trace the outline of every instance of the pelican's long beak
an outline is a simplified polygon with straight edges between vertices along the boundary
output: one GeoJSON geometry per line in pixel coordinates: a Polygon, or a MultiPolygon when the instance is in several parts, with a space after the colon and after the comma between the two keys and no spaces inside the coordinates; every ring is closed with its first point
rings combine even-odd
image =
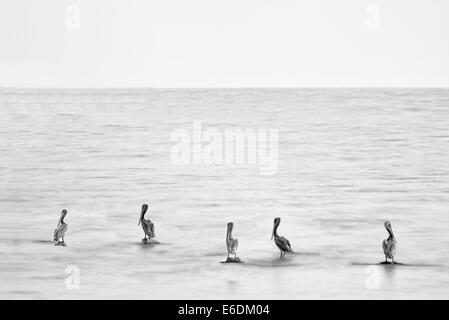
{"type": "Polygon", "coordinates": [[[67,213],[66,209],[65,211],[64,209],[61,213],[61,218],[60,216],[59,224],[62,224],[67,213]]]}
{"type": "Polygon", "coordinates": [[[143,210],[142,212],[139,219],[138,224],[139,226],[141,224],[141,220],[142,220],[144,215],[143,210]]]}
{"type": "Polygon", "coordinates": [[[277,221],[274,221],[272,233],[271,240],[273,240],[274,234],[278,225],[277,221]]]}
{"type": "Polygon", "coordinates": [[[395,237],[392,227],[390,226],[388,229],[389,233],[394,237],[395,237]]]}
{"type": "Polygon", "coordinates": [[[143,206],[142,207],[142,208],[139,220],[138,225],[140,225],[142,219],[144,219],[144,216],[147,210],[147,206],[145,205],[143,206]]]}

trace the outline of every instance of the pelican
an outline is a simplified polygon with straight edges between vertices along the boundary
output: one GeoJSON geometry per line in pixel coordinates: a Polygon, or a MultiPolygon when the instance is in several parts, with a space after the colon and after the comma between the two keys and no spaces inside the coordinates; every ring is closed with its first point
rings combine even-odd
{"type": "Polygon", "coordinates": [[[64,219],[67,213],[67,210],[63,209],[61,213],[61,217],[60,218],[57,226],[54,232],[54,241],[55,245],[64,244],[65,244],[64,239],[65,233],[66,233],[68,229],[68,225],[64,222],[64,219]],[[62,242],[61,240],[62,238],[62,242]]]}
{"type": "Polygon", "coordinates": [[[142,207],[139,221],[138,225],[142,224],[142,228],[144,232],[145,236],[145,238],[141,240],[145,242],[152,240],[151,239],[155,237],[154,226],[154,224],[148,219],[144,219],[144,217],[148,209],[148,205],[143,203],[142,207]],[[148,240],[147,238],[148,235],[148,240]]]}
{"type": "Polygon", "coordinates": [[[238,239],[234,239],[232,236],[232,232],[234,224],[233,222],[229,222],[227,225],[227,231],[226,242],[228,254],[228,261],[230,258],[230,254],[234,254],[234,258],[232,259],[236,260],[237,259],[236,255],[236,251],[238,247],[238,239]]]}
{"type": "Polygon", "coordinates": [[[391,224],[388,220],[384,224],[384,225],[389,234],[389,235],[388,239],[384,240],[383,241],[382,246],[385,256],[385,263],[388,263],[388,259],[391,259],[393,264],[395,263],[394,261],[394,257],[396,250],[396,245],[397,241],[394,235],[391,224]]]}
{"type": "Polygon", "coordinates": [[[280,258],[282,259],[285,255],[286,252],[290,252],[293,253],[289,240],[284,237],[277,234],[277,229],[279,226],[281,219],[277,216],[274,220],[273,230],[271,240],[274,236],[274,241],[277,246],[280,250],[281,251],[280,258]]]}

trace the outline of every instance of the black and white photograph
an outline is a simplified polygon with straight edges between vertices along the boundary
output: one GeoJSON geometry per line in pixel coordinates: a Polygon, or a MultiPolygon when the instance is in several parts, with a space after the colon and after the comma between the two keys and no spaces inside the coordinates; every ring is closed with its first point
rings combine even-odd
{"type": "Polygon", "coordinates": [[[241,310],[227,302],[219,313],[269,315],[270,301],[305,300],[447,300],[449,296],[449,1],[443,0],[317,0],[227,0],[89,0],[0,1],[0,300],[184,300],[174,312],[206,319],[218,310],[194,309],[188,301],[267,301],[250,305],[244,303],[241,310]]]}

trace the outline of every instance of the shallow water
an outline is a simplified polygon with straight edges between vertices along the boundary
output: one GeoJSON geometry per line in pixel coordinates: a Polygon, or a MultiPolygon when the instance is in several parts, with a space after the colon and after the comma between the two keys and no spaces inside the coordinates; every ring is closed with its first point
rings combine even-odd
{"type": "Polygon", "coordinates": [[[275,89],[153,90],[146,89],[70,90],[0,89],[0,299],[134,298],[151,299],[177,298],[288,299],[316,298],[333,299],[449,298],[449,89],[275,89]],[[279,129],[279,168],[275,175],[260,175],[257,167],[249,165],[175,165],[170,160],[170,133],[179,128],[191,129],[193,120],[201,120],[205,127],[226,128],[279,129]],[[149,217],[154,223],[160,245],[146,246],[141,243],[143,232],[137,225],[141,203],[150,203],[149,217]],[[382,240],[388,237],[382,223],[387,219],[391,221],[398,240],[397,265],[383,265],[382,240]],[[245,264],[221,264],[226,258],[225,236],[227,221],[235,221],[234,236],[240,239],[238,254],[245,264]],[[280,260],[278,250],[270,239],[273,219],[277,216],[283,218],[278,232],[289,239],[296,253],[280,260]],[[66,221],[69,226],[65,247],[53,245],[51,241],[62,207],[68,210],[66,221]],[[79,290],[70,285],[73,268],[79,269],[79,290]]]}

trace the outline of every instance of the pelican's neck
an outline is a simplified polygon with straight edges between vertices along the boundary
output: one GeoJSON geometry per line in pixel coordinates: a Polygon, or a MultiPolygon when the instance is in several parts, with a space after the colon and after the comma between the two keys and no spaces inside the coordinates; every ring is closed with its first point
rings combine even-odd
{"type": "Polygon", "coordinates": [[[389,239],[393,239],[394,241],[395,237],[395,236],[393,232],[392,228],[386,228],[389,234],[389,239]]]}
{"type": "Polygon", "coordinates": [[[278,223],[274,225],[273,234],[276,238],[278,236],[277,232],[278,226],[279,228],[279,223],[278,223]]]}
{"type": "Polygon", "coordinates": [[[229,228],[228,226],[227,233],[227,239],[231,239],[232,237],[232,226],[230,226],[229,228]]]}
{"type": "Polygon", "coordinates": [[[145,219],[144,220],[145,217],[146,212],[147,214],[147,210],[143,211],[145,210],[142,210],[140,218],[140,221],[144,221],[145,219]]]}

